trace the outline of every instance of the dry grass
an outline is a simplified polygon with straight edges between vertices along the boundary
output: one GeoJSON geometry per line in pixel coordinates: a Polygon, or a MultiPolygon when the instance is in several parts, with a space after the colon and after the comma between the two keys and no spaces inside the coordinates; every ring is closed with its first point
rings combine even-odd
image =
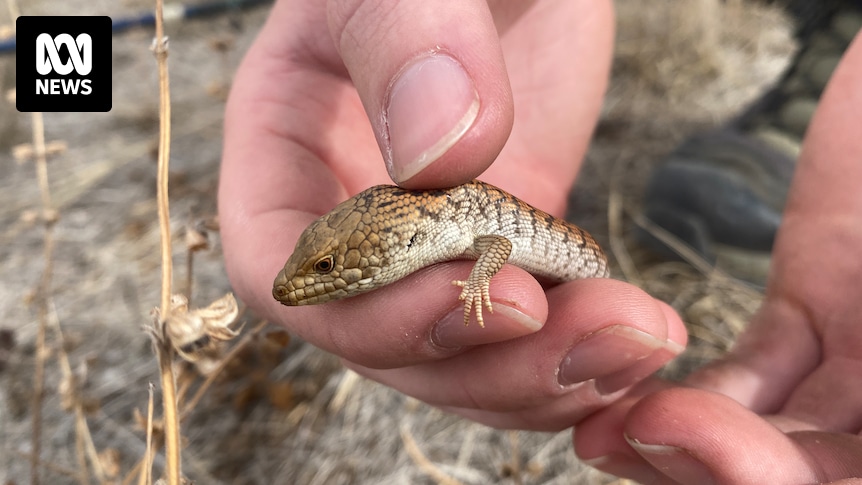
{"type": "MultiPolygon", "coordinates": [[[[156,193],[159,76],[149,48],[153,32],[128,32],[114,41],[115,105],[110,114],[46,114],[43,141],[35,140],[33,154],[49,153],[52,141],[62,140],[68,148],[45,164],[50,198],[47,204],[31,164],[17,165],[11,155],[12,146],[31,142],[39,124],[8,106],[0,107],[0,276],[0,483],[27,483],[35,467],[45,483],[148,483],[148,450],[160,450],[165,428],[157,402],[165,395],[148,387],[160,374],[142,326],[161,297],[159,239],[156,193]],[[44,398],[40,398],[39,367],[44,358],[44,398]],[[54,209],[59,216],[55,223],[42,224],[54,209]]],[[[203,372],[187,363],[168,366],[177,376],[183,474],[200,483],[610,483],[615,480],[579,465],[572,454],[570,433],[507,433],[464,422],[344,371],[335,358],[262,325],[254,325],[229,351],[218,344],[203,372]]],[[[653,262],[630,238],[640,192],[649,167],[691,131],[715,125],[752,99],[779,70],[790,52],[788,27],[775,10],[737,0],[618,0],[619,40],[613,83],[598,135],[572,201],[576,219],[609,244],[624,276],[678,309],[690,325],[693,347],[667,372],[675,376],[721,354],[730,345],[758,304],[759,294],[715,272],[689,264],[653,262]]],[[[260,10],[170,27],[173,124],[170,187],[173,229],[201,229],[185,246],[181,236],[173,235],[169,261],[188,264],[187,294],[196,289],[190,308],[199,309],[229,291],[215,232],[215,194],[224,88],[267,12],[260,10]]],[[[153,9],[150,0],[88,1],[85,11],[116,16],[153,9]]],[[[25,14],[75,14],[85,3],[38,0],[25,4],[25,14]]],[[[0,59],[4,91],[14,82],[14,58],[0,59]]],[[[155,479],[169,467],[163,454],[152,454],[155,479]]],[[[174,307],[162,302],[162,318],[174,307]]],[[[226,331],[208,321],[216,336],[226,331]]]]}

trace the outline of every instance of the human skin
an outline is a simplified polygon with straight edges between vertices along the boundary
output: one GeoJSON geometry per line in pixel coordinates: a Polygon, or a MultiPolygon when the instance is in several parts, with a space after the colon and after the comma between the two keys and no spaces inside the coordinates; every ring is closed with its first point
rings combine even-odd
{"type": "MultiPolygon", "coordinates": [[[[507,2],[437,1],[322,2],[279,0],[237,74],[227,107],[219,208],[226,265],[236,293],[259,314],[286,327],[309,342],[338,355],[356,371],[437,406],[493,426],[557,431],[581,423],[575,440],[578,453],[601,468],[624,475],[660,473],[624,439],[667,430],[664,401],[685,408],[692,400],[687,393],[701,393],[752,418],[781,406],[746,397],[741,389],[756,387],[746,380],[771,362],[739,359],[691,381],[713,392],[684,389],[647,394],[666,385],[645,378],[681,351],[687,338],[679,317],[667,306],[627,283],[608,279],[575,281],[544,290],[528,273],[508,265],[491,282],[495,313],[485,315],[486,328],[463,326],[461,305],[451,281],[466,276],[472,262],[450,262],[422,270],[395,284],[364,295],[319,306],[285,308],[271,298],[271,284],[304,227],[340,201],[372,185],[394,181],[408,189],[454,185],[478,176],[555,215],[560,215],[595,124],[607,79],[613,35],[612,9],[608,1],[546,1],[538,4],[507,2]]],[[[817,360],[807,351],[819,344],[813,332],[796,336],[773,330],[779,337],[806,341],[773,351],[782,366],[817,360]]],[[[785,398],[805,373],[798,371],[796,381],[785,379],[785,398]]],[[[764,345],[756,332],[742,348],[764,345]]],[[[684,455],[656,465],[667,471],[669,461],[685,464],[684,455]]]]}

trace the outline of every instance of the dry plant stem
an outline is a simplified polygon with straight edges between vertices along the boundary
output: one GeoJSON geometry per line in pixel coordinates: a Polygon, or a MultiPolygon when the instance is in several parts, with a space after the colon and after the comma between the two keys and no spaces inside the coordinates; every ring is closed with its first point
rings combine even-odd
{"type": "Polygon", "coordinates": [[[405,422],[401,427],[400,433],[404,444],[405,450],[417,466],[427,475],[438,484],[445,485],[461,485],[461,482],[450,476],[441,470],[425,456],[412,436],[408,427],[405,422]]]}
{"type": "Polygon", "coordinates": [[[191,304],[192,300],[193,276],[194,257],[195,251],[189,248],[187,252],[186,265],[186,275],[185,294],[190,304],[191,304]]]}
{"type": "Polygon", "coordinates": [[[170,156],[170,119],[171,115],[169,82],[167,60],[168,55],[167,40],[164,35],[162,19],[162,0],[157,0],[156,15],[156,35],[154,51],[158,63],[160,103],[159,107],[160,119],[157,185],[158,217],[159,221],[161,238],[162,276],[160,315],[163,321],[169,316],[171,306],[170,302],[172,287],[172,258],[169,202],[168,193],[169,164],[170,156]]]}
{"type": "Polygon", "coordinates": [[[41,451],[41,427],[42,403],[44,395],[44,375],[47,352],[45,345],[49,311],[49,299],[54,241],[53,234],[53,217],[47,217],[53,210],[48,180],[47,161],[45,146],[44,129],[42,113],[35,111],[32,115],[32,132],[38,183],[40,188],[42,203],[43,222],[45,226],[43,253],[44,267],[39,286],[36,300],[38,307],[38,328],[36,342],[36,355],[32,410],[32,444],[31,467],[31,484],[36,485],[40,484],[39,467],[41,451]]]}
{"type": "Polygon", "coordinates": [[[141,472],[139,476],[139,485],[147,485],[152,483],[152,478],[151,473],[154,454],[152,435],[152,428],[154,409],[154,387],[151,382],[148,387],[148,392],[149,396],[148,401],[146,432],[146,443],[145,466],[141,467],[141,472]]]}
{"type": "MultiPolygon", "coordinates": [[[[187,392],[192,384],[192,380],[187,378],[182,380],[180,383],[180,379],[186,371],[184,367],[182,362],[176,362],[174,372],[178,379],[177,388],[177,398],[178,408],[181,407],[179,403],[185,402],[187,392]]],[[[181,413],[180,422],[183,418],[181,413]]]]}
{"type": "Polygon", "coordinates": [[[77,411],[78,406],[76,404],[75,409],[75,453],[78,457],[78,480],[82,485],[85,484],[90,483],[90,471],[87,467],[86,445],[84,442],[84,433],[86,433],[86,420],[83,429],[81,426],[81,420],[77,411]]]}
{"type": "MultiPolygon", "coordinates": [[[[45,347],[45,326],[44,321],[48,314],[41,308],[43,303],[39,302],[39,322],[36,340],[36,360],[35,364],[34,377],[32,406],[31,459],[31,485],[38,485],[40,482],[39,471],[39,466],[41,451],[41,424],[42,404],[44,392],[44,370],[47,351],[45,347]]],[[[46,242],[52,238],[46,235],[46,242]]]]}
{"type": "Polygon", "coordinates": [[[622,156],[616,162],[611,177],[608,206],[609,240],[611,250],[623,273],[626,281],[640,288],[644,288],[644,282],[625,245],[623,234],[623,199],[620,188],[625,169],[622,156]]]}
{"type": "MultiPolygon", "coordinates": [[[[45,265],[37,292],[38,317],[39,325],[36,344],[36,368],[34,373],[33,414],[33,450],[31,460],[31,483],[39,484],[39,468],[41,449],[41,421],[42,401],[44,397],[44,376],[47,353],[45,346],[47,327],[51,323],[58,340],[58,356],[64,379],[69,382],[71,392],[76,392],[78,387],[73,375],[69,358],[65,350],[63,333],[56,315],[52,310],[51,283],[53,268],[54,237],[53,228],[57,218],[53,204],[48,176],[47,159],[48,153],[44,133],[44,122],[42,113],[36,112],[32,114],[33,150],[42,205],[42,217],[45,229],[44,237],[43,258],[45,265]]],[[[79,466],[79,480],[83,485],[90,482],[87,460],[88,454],[99,482],[104,482],[104,476],[86,419],[81,399],[76,399],[74,403],[76,437],[75,435],[76,450],[79,466]]]]}
{"type": "Polygon", "coordinates": [[[329,411],[336,413],[341,411],[346,403],[352,391],[360,380],[362,376],[351,370],[347,369],[344,374],[328,407],[329,411]]]}
{"type": "MultiPolygon", "coordinates": [[[[80,470],[80,482],[85,485],[90,483],[87,465],[87,457],[92,465],[98,483],[105,483],[105,474],[87,422],[83,402],[80,398],[75,398],[74,403],[76,438],[76,449],[80,470]]],[[[69,357],[66,351],[65,339],[58,319],[52,303],[50,301],[51,309],[49,320],[57,340],[58,359],[64,380],[71,383],[69,388],[77,393],[80,386],[73,373],[69,357]]]]}
{"type": "MultiPolygon", "coordinates": [[[[192,399],[185,403],[180,418],[180,422],[184,421],[191,413],[205,393],[227,364],[229,364],[269,323],[265,320],[262,321],[237,344],[230,351],[222,360],[217,368],[206,379],[198,389],[192,399]]],[[[144,459],[138,461],[121,484],[128,485],[137,473],[140,485],[151,483],[150,475],[154,458],[158,451],[157,445],[152,442],[153,398],[151,384],[150,399],[148,404],[147,439],[147,453],[144,459]]],[[[245,311],[245,306],[240,312],[240,317],[245,311]]]]}
{"type": "Polygon", "coordinates": [[[152,483],[151,475],[152,463],[159,450],[158,444],[154,443],[152,445],[152,449],[148,451],[148,455],[138,461],[127,474],[125,478],[120,483],[120,485],[127,485],[131,484],[135,476],[138,476],[139,484],[143,485],[152,483]]]}
{"type": "Polygon", "coordinates": [[[633,222],[665,244],[669,247],[685,261],[705,276],[713,275],[724,278],[731,278],[717,269],[702,257],[692,248],[683,242],[674,235],[656,224],[634,209],[627,209],[627,212],[631,215],[633,222]]]}
{"type": "Polygon", "coordinates": [[[76,424],[75,445],[78,464],[78,480],[81,485],[86,485],[90,483],[89,473],[86,460],[84,439],[83,438],[83,433],[80,426],[80,422],[77,418],[77,412],[76,415],[76,424]]]}
{"type": "Polygon", "coordinates": [[[518,431],[512,430],[508,432],[510,444],[511,458],[511,476],[512,480],[515,485],[522,485],[523,483],[521,468],[521,464],[519,440],[519,436],[518,431]]]}
{"type": "MultiPolygon", "coordinates": [[[[168,52],[163,23],[163,0],[156,0],[156,37],[154,47],[158,67],[160,100],[160,121],[157,188],[158,217],[161,237],[162,275],[160,317],[162,325],[169,318],[171,309],[172,257],[168,187],[170,144],[170,95],[167,60],[168,52]]],[[[162,338],[157,351],[163,398],[163,407],[165,431],[166,477],[170,485],[180,485],[181,475],[179,427],[176,392],[176,383],[172,363],[173,351],[169,342],[162,338]]]]}
{"type": "MultiPolygon", "coordinates": [[[[148,465],[147,456],[143,457],[145,458],[139,460],[120,483],[120,485],[129,485],[137,474],[138,477],[138,485],[146,485],[149,475],[150,465],[148,465]],[[144,470],[145,467],[148,470],[144,470]]],[[[147,454],[149,454],[149,446],[147,449],[147,454]]]]}

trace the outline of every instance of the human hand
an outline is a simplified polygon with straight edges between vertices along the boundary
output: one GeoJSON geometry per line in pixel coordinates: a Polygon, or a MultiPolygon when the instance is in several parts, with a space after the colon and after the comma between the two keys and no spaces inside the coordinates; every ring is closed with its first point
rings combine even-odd
{"type": "Polygon", "coordinates": [[[862,461],[862,273],[862,137],[859,132],[862,109],[862,34],[848,50],[830,82],[808,132],[775,248],[765,302],[733,351],[727,357],[689,377],[686,388],[653,381],[575,427],[576,453],[601,470],[647,483],[862,483],[862,461]]]}
{"type": "Polygon", "coordinates": [[[593,411],[676,355],[686,343],[683,326],[672,311],[637,289],[614,280],[574,281],[546,291],[521,269],[507,265],[490,283],[495,312],[486,316],[486,328],[465,327],[457,289],[449,283],[468,274],[471,262],[452,262],[434,266],[374,292],[319,306],[285,308],[271,298],[271,284],[305,226],[344,199],[390,177],[406,188],[452,186],[478,176],[545,210],[560,215],[597,117],[609,67],[613,28],[609,1],[493,2],[493,15],[485,2],[397,1],[323,2],[280,0],[237,74],[227,108],[219,209],[227,269],[237,294],[261,315],[281,323],[306,340],[344,358],[353,369],[428,402],[498,426],[560,430],[593,411]],[[588,386],[573,385],[596,377],[588,386]]]}

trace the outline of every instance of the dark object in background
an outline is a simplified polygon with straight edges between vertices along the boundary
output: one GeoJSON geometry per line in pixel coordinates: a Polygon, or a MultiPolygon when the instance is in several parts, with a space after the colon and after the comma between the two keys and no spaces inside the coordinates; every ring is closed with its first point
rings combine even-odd
{"type": "MultiPolygon", "coordinates": [[[[800,43],[800,48],[789,68],[773,88],[739,117],[723,128],[691,137],[671,153],[653,173],[646,189],[643,213],[652,221],[690,246],[708,261],[735,276],[759,285],[765,285],[772,249],[803,137],[823,90],[840,58],[862,26],[862,5],[859,1],[834,0],[814,2],[802,0],[788,0],[783,4],[797,20],[796,36],[800,43]]],[[[640,230],[639,239],[666,259],[680,259],[674,251],[650,233],[640,230]]]]}

